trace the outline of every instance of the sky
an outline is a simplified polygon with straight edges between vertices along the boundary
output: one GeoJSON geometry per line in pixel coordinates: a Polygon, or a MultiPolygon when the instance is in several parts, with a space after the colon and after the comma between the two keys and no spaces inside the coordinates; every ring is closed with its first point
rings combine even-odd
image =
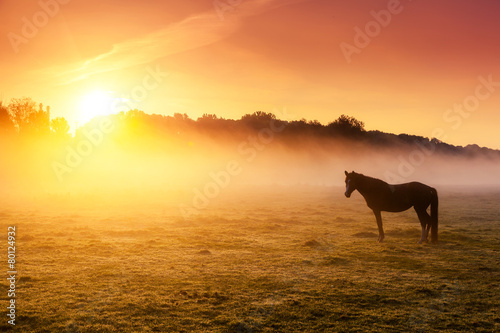
{"type": "Polygon", "coordinates": [[[195,119],[206,113],[235,119],[258,110],[283,114],[285,109],[289,120],[318,120],[326,125],[345,113],[366,123],[366,129],[434,137],[455,145],[476,144],[500,150],[500,67],[498,61],[500,57],[500,0],[391,0],[385,1],[369,0],[338,1],[334,0],[203,0],[184,1],[80,0],[0,0],[0,74],[0,99],[7,105],[11,99],[26,96],[51,107],[51,117],[65,117],[74,130],[94,116],[137,108],[151,114],[185,113],[195,119]]]}

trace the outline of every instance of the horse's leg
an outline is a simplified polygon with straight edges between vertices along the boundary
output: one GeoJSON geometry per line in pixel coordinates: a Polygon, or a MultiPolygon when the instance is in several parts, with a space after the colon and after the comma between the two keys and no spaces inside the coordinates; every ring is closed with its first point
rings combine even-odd
{"type": "Polygon", "coordinates": [[[381,213],[380,211],[373,210],[375,211],[373,211],[376,218],[378,228],[379,232],[378,242],[380,243],[383,242],[385,236],[384,234],[382,222],[381,213]]]}
{"type": "Polygon", "coordinates": [[[429,231],[431,227],[431,218],[429,214],[427,213],[426,208],[418,207],[414,207],[419,219],[421,225],[422,231],[421,238],[418,242],[418,244],[420,244],[428,241],[428,237],[429,231]]]}

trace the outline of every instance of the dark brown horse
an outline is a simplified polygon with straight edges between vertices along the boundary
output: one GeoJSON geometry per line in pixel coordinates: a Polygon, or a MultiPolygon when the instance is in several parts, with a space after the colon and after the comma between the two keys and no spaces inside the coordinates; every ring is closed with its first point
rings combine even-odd
{"type": "Polygon", "coordinates": [[[413,182],[395,185],[391,185],[381,180],[369,177],[353,172],[349,173],[345,170],[346,180],[345,178],[346,186],[345,196],[349,198],[355,189],[365,198],[368,207],[372,209],[375,215],[379,232],[378,242],[382,242],[384,238],[384,234],[381,216],[381,211],[394,212],[401,212],[414,207],[420,221],[422,229],[421,239],[417,243],[427,242],[429,230],[431,231],[431,239],[432,243],[437,243],[438,239],[438,197],[436,189],[418,182],[413,182]],[[430,205],[430,216],[426,211],[430,205]]]}

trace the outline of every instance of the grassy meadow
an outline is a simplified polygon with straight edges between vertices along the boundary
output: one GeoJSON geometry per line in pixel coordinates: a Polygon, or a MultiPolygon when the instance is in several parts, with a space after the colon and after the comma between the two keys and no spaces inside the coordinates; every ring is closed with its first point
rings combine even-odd
{"type": "Polygon", "coordinates": [[[104,198],[94,198],[81,205],[78,198],[58,197],[39,199],[27,207],[8,203],[0,208],[0,222],[4,237],[4,260],[7,256],[7,226],[16,225],[16,254],[18,277],[16,288],[16,327],[8,324],[6,314],[8,284],[5,278],[1,281],[3,313],[0,330],[26,332],[408,332],[500,332],[500,191],[476,192],[456,188],[440,190],[440,245],[416,244],[420,236],[420,227],[414,210],[396,214],[382,213],[387,238],[383,244],[378,244],[375,218],[357,191],[350,199],[345,198],[341,187],[304,187],[292,188],[259,189],[249,193],[224,192],[197,216],[185,219],[179,214],[178,203],[162,200],[123,200],[122,204],[107,204],[104,198]]]}

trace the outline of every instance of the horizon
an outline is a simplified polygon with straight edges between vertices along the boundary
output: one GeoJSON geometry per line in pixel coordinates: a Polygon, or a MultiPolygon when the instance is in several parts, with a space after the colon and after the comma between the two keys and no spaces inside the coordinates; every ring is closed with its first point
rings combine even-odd
{"type": "MultiPolygon", "coordinates": [[[[305,122],[306,124],[319,123],[321,126],[326,127],[330,124],[339,119],[339,117],[344,116],[351,117],[350,115],[339,114],[327,122],[322,122],[316,119],[308,119],[304,118],[298,119],[291,119],[289,113],[283,112],[284,117],[290,119],[282,119],[273,112],[281,113],[281,111],[276,109],[270,112],[260,111],[256,111],[242,115],[238,118],[230,118],[232,117],[225,118],[215,114],[204,114],[195,118],[191,118],[188,113],[181,114],[177,113],[169,114],[149,113],[143,110],[133,109],[125,111],[121,111],[114,113],[99,114],[90,119],[85,123],[79,124],[77,128],[72,129],[68,132],[73,138],[75,135],[77,130],[81,129],[102,117],[115,116],[119,115],[121,112],[125,114],[130,111],[138,111],[150,116],[154,116],[157,115],[165,117],[175,117],[176,114],[187,115],[190,120],[198,121],[207,115],[210,116],[215,116],[220,120],[228,120],[237,121],[241,120],[246,116],[253,115],[257,112],[262,112],[275,115],[277,120],[288,122],[305,122]]],[[[378,129],[366,129],[366,124],[363,119],[352,118],[363,123],[363,130],[367,132],[379,132],[386,134],[399,136],[404,135],[415,136],[430,140],[437,139],[443,143],[451,145],[455,147],[461,147],[465,148],[469,146],[476,146],[480,148],[484,148],[495,151],[500,151],[500,148],[494,148],[486,146],[481,146],[475,142],[467,143],[463,145],[455,145],[445,140],[442,140],[437,137],[421,136],[414,133],[395,133],[382,131],[378,129]]]]}
{"type": "Polygon", "coordinates": [[[151,114],[171,115],[179,112],[195,119],[207,113],[234,120],[260,109],[265,112],[285,108],[298,120],[304,118],[326,124],[336,118],[333,114],[347,114],[365,122],[367,131],[376,130],[388,133],[405,133],[432,138],[437,131],[446,137],[442,140],[458,147],[473,144],[500,150],[500,134],[496,129],[500,116],[497,111],[500,100],[500,73],[496,64],[500,51],[495,32],[500,30],[500,23],[496,18],[500,3],[483,0],[472,3],[447,0],[436,3],[409,1],[362,1],[355,3],[336,3],[312,0],[267,0],[259,1],[178,3],[174,1],[120,2],[43,0],[3,3],[0,16],[5,23],[0,29],[3,35],[0,67],[8,78],[0,86],[0,94],[5,101],[26,96],[51,107],[52,117],[66,117],[72,130],[96,116],[137,108],[151,114]],[[296,29],[286,28],[293,24],[296,29]]]}
{"type": "MultiPolygon", "coordinates": [[[[150,116],[159,115],[165,117],[175,117],[175,115],[185,115],[191,120],[198,121],[205,116],[214,116],[221,120],[230,120],[237,121],[241,120],[246,116],[253,115],[258,112],[262,112],[275,115],[277,120],[289,122],[304,122],[307,124],[317,123],[326,128],[330,124],[339,119],[338,116],[344,116],[351,117],[350,115],[339,114],[337,117],[326,122],[322,122],[316,119],[308,119],[304,118],[298,119],[292,119],[293,115],[288,114],[286,110],[282,111],[275,109],[270,112],[260,111],[256,111],[242,115],[238,118],[230,118],[232,117],[225,118],[216,114],[205,114],[201,115],[196,118],[192,118],[186,113],[182,114],[178,113],[169,114],[153,113],[149,113],[143,110],[133,109],[124,111],[118,111],[115,113],[109,113],[107,112],[95,114],[93,117],[88,119],[87,122],[80,124],[75,128],[69,128],[68,133],[71,137],[75,136],[77,130],[81,129],[102,117],[112,116],[116,116],[122,113],[126,113],[130,111],[138,111],[150,116]],[[279,117],[279,114],[285,115],[284,119],[279,117]]],[[[465,143],[464,145],[456,145],[441,139],[439,137],[425,136],[418,135],[414,133],[395,133],[382,131],[378,129],[365,129],[366,125],[362,119],[355,119],[353,116],[352,118],[363,123],[363,130],[367,132],[380,132],[384,134],[394,135],[398,136],[405,135],[415,136],[430,140],[435,139],[443,143],[451,145],[458,148],[462,147],[465,148],[471,146],[476,146],[480,148],[484,148],[496,151],[500,151],[500,148],[495,148],[486,146],[482,146],[474,142],[465,143]]],[[[436,132],[437,135],[442,137],[442,132],[436,132]]],[[[50,110],[52,110],[51,105],[46,105],[50,110]]],[[[38,103],[38,101],[34,101],[37,105],[40,104],[45,105],[42,103],[38,103]]],[[[4,103],[4,107],[10,104],[4,103]]],[[[55,117],[50,117],[51,121],[55,117]]]]}
{"type": "MultiPolygon", "coordinates": [[[[37,103],[26,98],[0,109],[0,121],[8,108],[12,119],[11,123],[0,122],[1,146],[5,156],[10,156],[2,163],[3,193],[9,196],[37,196],[43,193],[68,193],[74,194],[107,192],[116,194],[130,190],[148,193],[166,189],[193,192],[198,198],[200,191],[218,193],[227,187],[287,185],[338,185],[342,183],[342,172],[347,169],[361,172],[392,184],[419,181],[440,185],[498,185],[499,150],[480,148],[476,145],[463,147],[450,145],[438,139],[404,134],[399,135],[378,131],[366,131],[363,121],[343,114],[325,126],[316,121],[286,120],[289,113],[283,109],[277,115],[260,111],[244,115],[238,120],[218,118],[214,115],[205,115],[195,120],[184,114],[169,116],[150,114],[137,110],[111,115],[99,115],[78,129],[74,136],[69,135],[67,122],[62,118],[49,119],[49,109],[37,108],[37,103]]],[[[172,200],[170,192],[164,199],[172,200]]]]}

